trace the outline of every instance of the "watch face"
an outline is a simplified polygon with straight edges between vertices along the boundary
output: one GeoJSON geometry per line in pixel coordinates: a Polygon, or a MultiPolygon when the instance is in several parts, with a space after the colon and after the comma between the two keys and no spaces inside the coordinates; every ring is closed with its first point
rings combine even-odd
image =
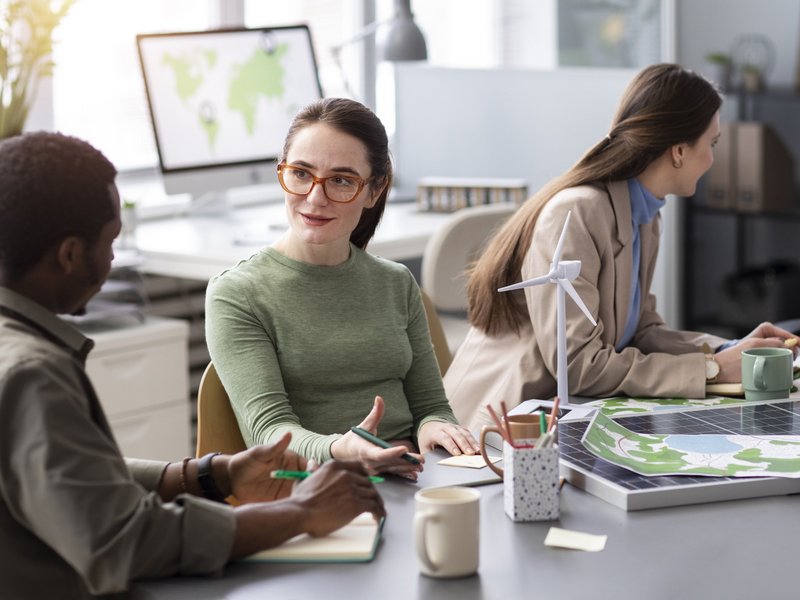
{"type": "Polygon", "coordinates": [[[719,364],[715,360],[711,358],[707,358],[705,363],[706,367],[706,379],[711,379],[715,378],[718,374],[720,369],[719,364]]]}

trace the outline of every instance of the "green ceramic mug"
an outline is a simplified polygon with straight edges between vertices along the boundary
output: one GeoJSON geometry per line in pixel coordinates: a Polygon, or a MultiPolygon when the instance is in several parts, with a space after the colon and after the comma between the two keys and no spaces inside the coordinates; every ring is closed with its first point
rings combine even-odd
{"type": "Polygon", "coordinates": [[[793,382],[793,354],[791,350],[786,348],[754,348],[742,352],[742,383],[746,400],[766,400],[788,398],[793,382]]]}

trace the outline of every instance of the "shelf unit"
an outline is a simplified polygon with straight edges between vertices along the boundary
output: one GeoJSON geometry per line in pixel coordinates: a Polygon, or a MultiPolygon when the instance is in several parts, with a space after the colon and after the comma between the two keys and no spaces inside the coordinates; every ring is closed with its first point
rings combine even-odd
{"type": "Polygon", "coordinates": [[[771,212],[748,213],[710,208],[705,202],[705,186],[702,180],[695,198],[686,199],[683,228],[685,238],[683,268],[684,277],[683,312],[684,328],[717,333],[726,337],[739,337],[746,334],[761,321],[800,317],[800,306],[790,315],[791,308],[776,309],[774,314],[769,313],[776,303],[764,303],[760,318],[748,318],[753,311],[743,304],[738,306],[722,295],[725,279],[751,269],[765,268],[771,265],[800,266],[800,237],[797,233],[800,220],[800,94],[793,90],[780,88],[757,93],[738,92],[726,98],[722,113],[722,120],[756,121],[770,125],[781,138],[794,159],[794,206],[788,211],[779,213],[771,212]]]}

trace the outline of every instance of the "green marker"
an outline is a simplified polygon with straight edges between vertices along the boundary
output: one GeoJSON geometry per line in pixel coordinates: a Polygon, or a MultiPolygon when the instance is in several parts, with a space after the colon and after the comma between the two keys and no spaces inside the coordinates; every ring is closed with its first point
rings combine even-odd
{"type": "MultiPolygon", "coordinates": [[[[271,478],[276,479],[289,479],[302,480],[310,476],[313,473],[306,471],[276,470],[270,473],[271,478]]],[[[384,478],[376,476],[370,476],[369,478],[372,483],[380,483],[385,481],[384,478]]]]}
{"type": "Polygon", "coordinates": [[[543,411],[539,413],[540,421],[540,432],[543,436],[546,432],[547,427],[546,423],[546,419],[543,411]]]}

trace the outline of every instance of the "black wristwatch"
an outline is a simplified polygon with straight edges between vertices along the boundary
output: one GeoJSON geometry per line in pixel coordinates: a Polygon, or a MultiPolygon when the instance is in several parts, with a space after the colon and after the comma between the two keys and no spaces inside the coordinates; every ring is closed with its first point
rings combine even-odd
{"type": "Polygon", "coordinates": [[[212,462],[213,458],[222,453],[217,452],[211,453],[204,456],[199,460],[197,468],[197,474],[198,482],[203,492],[204,497],[211,500],[219,502],[225,502],[225,497],[217,486],[212,473],[212,462]]]}

